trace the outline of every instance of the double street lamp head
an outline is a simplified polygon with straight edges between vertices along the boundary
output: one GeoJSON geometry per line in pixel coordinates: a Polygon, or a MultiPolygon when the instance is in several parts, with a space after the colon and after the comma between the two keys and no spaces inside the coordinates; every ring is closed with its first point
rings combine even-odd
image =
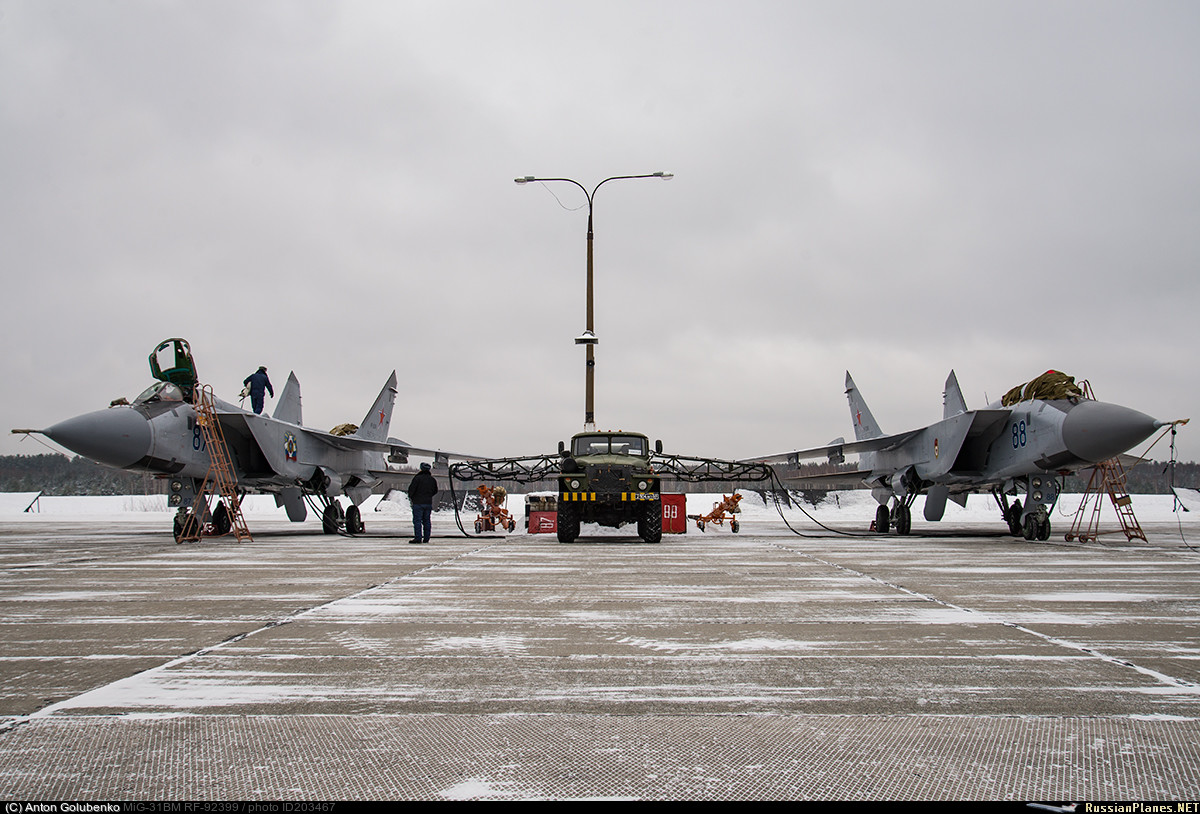
{"type": "MultiPolygon", "coordinates": [[[[664,180],[670,180],[674,177],[673,173],[662,171],[652,173],[639,175],[621,176],[616,176],[605,179],[605,181],[619,179],[642,178],[660,178],[664,180]]],[[[532,175],[515,178],[514,182],[521,185],[533,182],[544,181],[569,181],[576,183],[572,179],[560,178],[540,178],[532,175]]]]}

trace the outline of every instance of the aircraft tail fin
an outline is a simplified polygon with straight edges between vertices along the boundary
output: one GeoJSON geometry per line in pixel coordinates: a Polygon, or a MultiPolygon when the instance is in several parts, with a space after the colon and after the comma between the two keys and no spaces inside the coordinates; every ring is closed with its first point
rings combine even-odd
{"type": "Polygon", "coordinates": [[[275,419],[297,425],[302,425],[302,413],[300,385],[294,372],[290,372],[288,380],[281,392],[273,413],[275,419]]]}
{"type": "Polygon", "coordinates": [[[380,392],[375,402],[362,421],[356,434],[358,437],[373,441],[386,442],[387,440],[394,405],[397,394],[397,377],[394,370],[380,392]]]}
{"type": "Polygon", "coordinates": [[[851,416],[857,440],[867,440],[885,435],[875,420],[857,388],[848,370],[846,377],[846,393],[849,403],[851,416]]]}
{"type": "Polygon", "coordinates": [[[944,419],[967,412],[967,407],[954,371],[952,369],[946,381],[944,392],[944,419]]]}

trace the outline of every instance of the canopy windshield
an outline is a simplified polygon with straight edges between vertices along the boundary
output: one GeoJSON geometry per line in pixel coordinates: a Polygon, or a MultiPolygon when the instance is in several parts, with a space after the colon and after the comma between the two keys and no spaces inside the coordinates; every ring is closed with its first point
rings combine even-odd
{"type": "Polygon", "coordinates": [[[180,387],[169,382],[159,382],[152,385],[140,394],[135,400],[134,404],[146,404],[162,402],[181,402],[185,401],[184,395],[180,387]]]}

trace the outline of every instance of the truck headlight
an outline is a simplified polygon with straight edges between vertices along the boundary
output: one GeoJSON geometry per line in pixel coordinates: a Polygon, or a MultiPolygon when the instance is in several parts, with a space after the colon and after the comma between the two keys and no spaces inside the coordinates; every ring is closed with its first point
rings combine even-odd
{"type": "Polygon", "coordinates": [[[579,489],[581,484],[579,480],[574,479],[569,482],[570,489],[579,489]]]}
{"type": "Polygon", "coordinates": [[[638,490],[645,491],[648,487],[648,483],[644,480],[638,482],[638,490]]]}

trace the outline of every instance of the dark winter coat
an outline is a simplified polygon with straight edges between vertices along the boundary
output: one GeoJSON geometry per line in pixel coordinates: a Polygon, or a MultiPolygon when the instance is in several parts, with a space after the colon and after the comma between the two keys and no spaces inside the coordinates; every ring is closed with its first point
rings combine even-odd
{"type": "Polygon", "coordinates": [[[244,380],[243,385],[250,385],[250,391],[252,395],[257,394],[261,396],[265,389],[273,398],[274,394],[273,389],[269,379],[265,371],[256,371],[244,380]]]}
{"type": "Polygon", "coordinates": [[[432,505],[433,497],[439,492],[436,480],[428,470],[422,470],[413,477],[407,490],[411,505],[432,505]]]}

